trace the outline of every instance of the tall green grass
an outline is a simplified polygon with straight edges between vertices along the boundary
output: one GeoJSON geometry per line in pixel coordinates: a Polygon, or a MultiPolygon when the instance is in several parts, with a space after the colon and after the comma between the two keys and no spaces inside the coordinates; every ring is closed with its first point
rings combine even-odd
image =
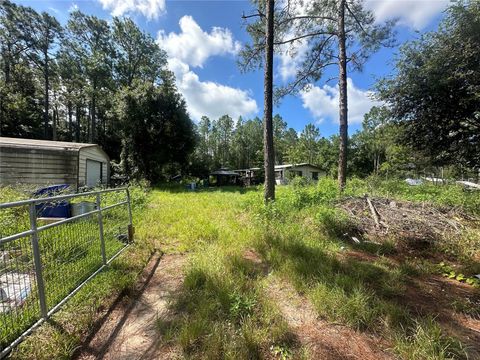
{"type": "MultiPolygon", "coordinates": [[[[463,191],[460,187],[427,185],[411,187],[399,181],[350,180],[344,194],[338,192],[335,180],[322,179],[315,185],[296,182],[290,186],[277,187],[277,200],[267,205],[263,204],[261,187],[244,189],[234,188],[207,189],[193,192],[174,186],[156,189],[148,194],[138,188],[139,205],[134,207],[137,246],[144,250],[132,250],[132,254],[144,254],[155,244],[167,253],[182,253],[188,258],[183,286],[170,303],[174,316],[158,320],[159,341],[179,348],[185,358],[216,359],[239,359],[276,358],[287,359],[308,358],[308,352],[302,346],[275,303],[264,288],[268,276],[278,277],[290,283],[311,302],[319,317],[382,337],[401,359],[465,359],[465,350],[459,339],[448,337],[432,316],[420,316],[400,300],[412,279],[420,274],[418,264],[414,258],[400,265],[388,257],[395,250],[392,245],[353,246],[347,239],[355,232],[355,225],[336,205],[345,196],[387,196],[395,199],[425,202],[440,206],[456,206],[472,214],[478,214],[479,194],[463,191]],[[262,265],[244,255],[253,248],[261,257],[262,265]],[[350,251],[365,255],[357,257],[347,256],[350,251]],[[373,257],[364,251],[375,252],[373,257]]],[[[53,358],[67,357],[94,319],[94,309],[105,300],[106,292],[129,288],[145,257],[138,255],[133,262],[124,256],[111,269],[89,285],[87,293],[80,292],[56,318],[63,325],[73,322],[73,330],[65,333],[48,326],[21,347],[17,354],[21,358],[35,357],[44,359],[49,351],[53,358]],[[47,339],[45,351],[38,350],[32,345],[39,340],[47,339]],[[77,320],[74,312],[82,314],[77,320]],[[93,294],[92,302],[87,294],[93,294]]],[[[434,268],[433,264],[421,265],[424,272],[434,268]]]]}
{"type": "MultiPolygon", "coordinates": [[[[355,232],[355,227],[344,212],[336,208],[336,203],[345,196],[361,196],[368,191],[371,195],[430,202],[439,205],[449,204],[467,208],[478,200],[469,193],[464,193],[455,188],[430,189],[420,198],[421,189],[415,188],[416,196],[403,184],[388,184],[372,187],[366,182],[357,180],[351,182],[346,194],[340,194],[334,180],[322,179],[315,185],[299,183],[277,188],[277,200],[264,206],[261,186],[247,191],[233,188],[191,192],[172,188],[155,191],[151,196],[150,208],[142,222],[141,237],[146,238],[159,233],[165,250],[171,252],[186,252],[190,260],[185,272],[185,282],[181,292],[172,305],[179,317],[172,321],[158,321],[162,340],[177,344],[187,358],[262,358],[264,354],[294,358],[306,355],[275,307],[275,299],[266,299],[262,286],[265,275],[242,256],[244,250],[254,247],[273,274],[290,282],[311,301],[319,316],[330,321],[344,324],[358,330],[379,334],[392,344],[392,348],[400,357],[410,359],[419,354],[420,358],[465,358],[465,353],[459,341],[447,336],[432,318],[422,318],[398,300],[409,285],[410,278],[417,275],[417,269],[409,264],[396,264],[387,257],[394,250],[391,244],[369,246],[379,255],[374,261],[345,257],[344,252],[351,247],[344,234],[355,232]],[[459,195],[452,200],[448,197],[451,192],[459,195]]],[[[367,246],[354,248],[359,252],[367,246]]]]}
{"type": "Polygon", "coordinates": [[[186,358],[217,359],[230,359],[263,358],[271,356],[274,349],[290,354],[299,354],[298,347],[286,324],[262,291],[260,279],[266,275],[255,264],[243,257],[243,252],[252,247],[261,235],[261,230],[250,220],[250,214],[244,211],[245,191],[233,188],[214,191],[190,192],[170,189],[154,191],[150,199],[150,211],[146,212],[139,226],[138,237],[147,239],[151,236],[159,236],[164,251],[172,253],[186,252],[189,260],[186,268],[183,288],[172,304],[174,313],[179,315],[174,319],[160,319],[158,325],[161,341],[177,343],[186,358]]]}
{"type": "MultiPolygon", "coordinates": [[[[339,193],[333,180],[323,179],[316,185],[278,187],[276,202],[265,206],[261,202],[261,194],[249,194],[245,209],[253,210],[257,224],[264,229],[263,237],[257,242],[257,249],[275,271],[293,284],[299,292],[306,294],[315,307],[319,315],[327,320],[344,324],[359,330],[381,334],[393,343],[394,350],[403,357],[410,359],[420,354],[418,358],[465,358],[466,354],[458,340],[448,337],[431,318],[424,319],[416,314],[414,310],[403,304],[399,299],[409,285],[411,276],[416,276],[416,269],[408,264],[396,264],[383,255],[395,251],[390,243],[369,246],[380,256],[375,261],[359,258],[344,257],[342,253],[351,246],[345,235],[353,232],[355,227],[341,210],[336,209],[335,204],[345,196],[362,196],[367,192],[372,196],[387,196],[395,199],[415,201],[425,201],[438,206],[456,206],[470,213],[476,213],[480,194],[464,191],[455,185],[439,187],[432,185],[411,188],[399,181],[373,184],[360,180],[351,181],[345,193],[339,193]],[[406,343],[411,347],[407,352],[406,343]]],[[[478,254],[480,250],[477,242],[470,252],[478,254]]],[[[369,248],[366,246],[353,246],[356,251],[369,248]]],[[[461,255],[463,251],[457,250],[456,255],[461,255]]],[[[446,247],[438,247],[442,252],[446,247]]],[[[466,258],[459,256],[460,262],[466,258]]]]}
{"type": "Polygon", "coordinates": [[[366,193],[376,196],[385,197],[416,202],[425,202],[441,206],[452,206],[461,208],[466,211],[475,214],[480,214],[480,191],[473,191],[465,189],[463,186],[454,184],[435,184],[427,182],[417,186],[410,186],[405,181],[397,180],[383,180],[377,177],[373,177],[366,179],[352,179],[347,182],[346,195],[352,195],[357,196],[366,193]]]}

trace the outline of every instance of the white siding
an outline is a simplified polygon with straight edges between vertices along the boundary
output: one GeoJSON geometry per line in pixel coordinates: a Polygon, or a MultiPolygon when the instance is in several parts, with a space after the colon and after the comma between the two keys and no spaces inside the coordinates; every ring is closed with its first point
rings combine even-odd
{"type": "Polygon", "coordinates": [[[291,169],[291,170],[296,171],[302,171],[302,175],[303,177],[307,177],[308,179],[312,179],[312,174],[313,172],[317,172],[318,174],[318,178],[320,178],[326,176],[326,175],[325,171],[320,170],[314,167],[308,166],[297,166],[299,167],[295,167],[295,169],[291,169]]]}
{"type": "Polygon", "coordinates": [[[279,185],[287,184],[288,182],[289,176],[291,172],[296,172],[301,171],[302,173],[302,177],[305,177],[309,179],[313,179],[312,175],[313,171],[318,173],[318,179],[319,179],[326,176],[326,172],[315,167],[314,167],[307,165],[298,165],[300,166],[296,166],[293,168],[288,168],[278,169],[277,168],[276,173],[280,171],[282,172],[282,176],[276,178],[276,183],[279,185]]]}
{"type": "Polygon", "coordinates": [[[108,184],[109,180],[109,160],[102,150],[97,146],[93,146],[80,149],[79,156],[79,174],[78,172],[79,187],[86,186],[86,167],[87,159],[98,161],[102,163],[102,184],[108,184]]]}
{"type": "Polygon", "coordinates": [[[34,149],[13,147],[4,146],[0,146],[0,184],[26,184],[39,185],[62,184],[67,183],[76,188],[77,176],[77,151],[65,150],[34,149]]]}

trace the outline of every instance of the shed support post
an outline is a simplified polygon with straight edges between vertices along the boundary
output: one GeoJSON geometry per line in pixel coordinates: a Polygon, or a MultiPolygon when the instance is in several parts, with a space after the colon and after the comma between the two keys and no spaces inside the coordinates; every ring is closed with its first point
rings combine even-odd
{"type": "Polygon", "coordinates": [[[35,203],[31,202],[29,206],[30,227],[32,231],[31,240],[31,244],[32,248],[35,271],[39,300],[41,315],[43,319],[47,319],[48,313],[45,292],[45,288],[42,271],[42,264],[41,259],[38,239],[37,222],[35,203]]]}

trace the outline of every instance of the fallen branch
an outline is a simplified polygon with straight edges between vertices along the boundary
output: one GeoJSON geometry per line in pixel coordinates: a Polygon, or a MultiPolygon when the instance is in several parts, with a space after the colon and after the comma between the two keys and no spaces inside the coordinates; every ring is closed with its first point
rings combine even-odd
{"type": "MultiPolygon", "coordinates": [[[[471,221],[461,208],[444,207],[438,208],[427,202],[419,203],[397,200],[393,201],[386,198],[371,198],[367,193],[360,197],[351,197],[342,200],[340,206],[355,224],[356,231],[363,237],[358,237],[363,242],[363,238],[370,240],[379,239],[389,234],[388,238],[402,239],[410,241],[426,242],[435,242],[453,236],[459,236],[465,227],[469,226],[463,222],[468,222],[480,223],[478,218],[473,217],[471,221]]],[[[348,236],[349,241],[353,241],[350,236],[348,236]]]]}
{"type": "Polygon", "coordinates": [[[380,221],[380,216],[378,212],[373,204],[366,194],[365,197],[371,213],[377,227],[379,227],[381,226],[380,221]]]}

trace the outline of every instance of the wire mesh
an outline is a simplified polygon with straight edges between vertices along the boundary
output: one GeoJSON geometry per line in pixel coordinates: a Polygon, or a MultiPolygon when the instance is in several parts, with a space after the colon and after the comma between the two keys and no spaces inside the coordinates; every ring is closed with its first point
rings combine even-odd
{"type": "Polygon", "coordinates": [[[40,311],[39,302],[36,289],[37,288],[31,243],[31,236],[26,236],[4,244],[0,244],[0,345],[3,347],[20,335],[29,327],[33,325],[40,317],[40,311]]]}
{"type": "Polygon", "coordinates": [[[19,233],[26,231],[30,229],[29,210],[28,206],[15,206],[15,207],[3,209],[0,210],[0,239],[19,233]]]}
{"type": "Polygon", "coordinates": [[[111,258],[115,254],[128,243],[129,239],[128,234],[128,227],[129,221],[127,204],[123,204],[106,210],[102,212],[105,244],[105,248],[107,259],[111,258]]]}
{"type": "MultiPolygon", "coordinates": [[[[128,243],[129,205],[125,202],[127,198],[125,190],[105,193],[99,192],[101,208],[117,205],[101,211],[101,217],[95,202],[97,193],[86,195],[80,194],[68,200],[69,204],[80,212],[80,216],[56,223],[49,223],[50,219],[35,218],[41,265],[42,282],[45,290],[45,300],[48,311],[58,304],[103,265],[102,251],[102,234],[105,243],[106,261],[110,259],[128,243]],[[101,233],[100,219],[103,225],[103,234],[101,233]]],[[[32,243],[36,238],[32,235],[24,234],[19,238],[8,241],[2,239],[31,229],[27,204],[0,209],[0,351],[16,339],[42,317],[32,243]]],[[[49,206],[56,205],[50,201],[49,206]]]]}
{"type": "Polygon", "coordinates": [[[104,208],[117,204],[122,204],[102,211],[104,234],[106,255],[107,259],[110,258],[129,242],[128,229],[129,219],[128,206],[126,192],[119,193],[118,191],[114,193],[109,193],[102,197],[101,207],[104,208]]]}
{"type": "Polygon", "coordinates": [[[87,217],[82,218],[73,222],[50,228],[39,232],[39,245],[43,270],[43,278],[45,286],[46,302],[49,310],[58,303],[102,265],[102,259],[100,249],[98,214],[93,214],[87,217]]]}

